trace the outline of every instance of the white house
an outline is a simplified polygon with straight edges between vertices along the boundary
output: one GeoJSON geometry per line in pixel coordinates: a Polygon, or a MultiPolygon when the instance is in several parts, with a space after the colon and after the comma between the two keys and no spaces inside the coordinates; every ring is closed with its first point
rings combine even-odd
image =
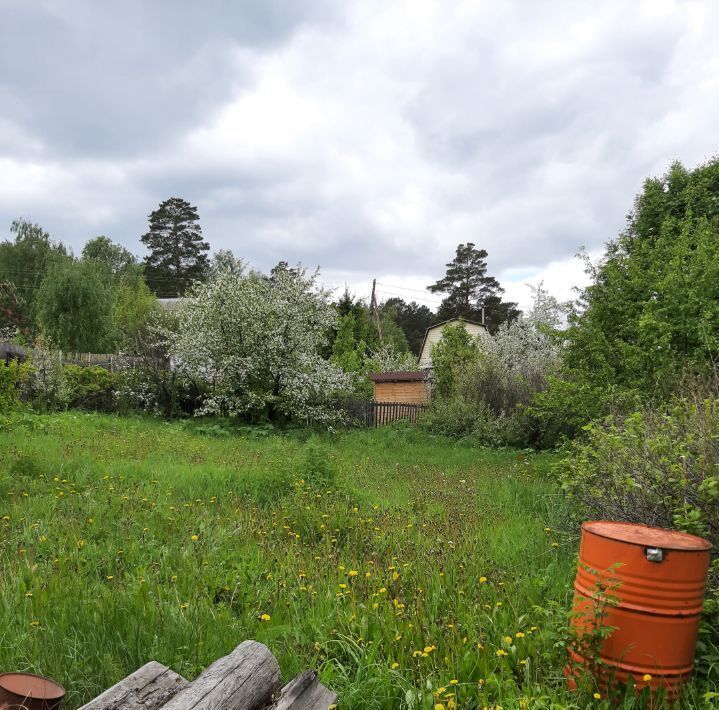
{"type": "Polygon", "coordinates": [[[463,319],[451,319],[431,326],[426,330],[419,358],[419,368],[426,369],[432,368],[431,351],[435,344],[441,339],[443,330],[445,326],[461,323],[471,336],[490,337],[485,325],[477,322],[463,319]]]}

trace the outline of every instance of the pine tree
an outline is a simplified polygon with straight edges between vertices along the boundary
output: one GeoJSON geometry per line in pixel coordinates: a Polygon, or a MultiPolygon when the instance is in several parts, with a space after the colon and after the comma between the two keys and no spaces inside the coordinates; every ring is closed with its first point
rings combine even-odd
{"type": "Polygon", "coordinates": [[[203,281],[208,273],[209,263],[207,253],[209,246],[202,238],[197,208],[180,198],[171,198],[161,203],[159,207],[149,215],[149,231],[140,238],[150,252],[144,261],[146,282],[158,296],[170,297],[183,295],[194,281],[203,281]]]}
{"type": "Polygon", "coordinates": [[[453,262],[446,264],[447,270],[445,276],[427,288],[433,293],[442,293],[446,294],[438,310],[437,316],[440,321],[455,318],[463,318],[473,320],[480,320],[482,316],[482,308],[485,308],[485,316],[490,332],[495,332],[501,323],[515,319],[520,313],[515,303],[502,301],[501,296],[504,290],[495,278],[487,275],[486,250],[476,248],[474,243],[458,244],[453,262]]]}

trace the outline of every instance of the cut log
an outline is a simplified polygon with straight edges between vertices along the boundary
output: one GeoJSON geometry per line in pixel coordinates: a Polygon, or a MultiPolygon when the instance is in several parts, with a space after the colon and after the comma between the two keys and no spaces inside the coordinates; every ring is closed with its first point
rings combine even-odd
{"type": "Polygon", "coordinates": [[[259,710],[267,706],[280,688],[280,670],[276,660],[267,647],[256,641],[248,640],[239,645],[231,654],[218,660],[210,666],[187,687],[177,694],[164,706],[162,710],[259,710]]]}
{"type": "Polygon", "coordinates": [[[156,661],[151,661],[104,692],[89,703],[83,706],[80,710],[155,710],[160,708],[179,692],[190,685],[188,681],[178,674],[156,661]]]}
{"type": "Polygon", "coordinates": [[[279,698],[270,710],[328,710],[337,700],[337,695],[328,689],[319,682],[316,671],[306,671],[298,676],[283,687],[279,698]]]}

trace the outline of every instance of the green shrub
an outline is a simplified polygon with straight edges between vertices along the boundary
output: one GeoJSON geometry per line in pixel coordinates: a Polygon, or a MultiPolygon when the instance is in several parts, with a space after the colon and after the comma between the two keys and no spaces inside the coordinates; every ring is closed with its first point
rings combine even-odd
{"type": "Polygon", "coordinates": [[[330,453],[327,447],[323,446],[317,438],[313,437],[308,442],[305,448],[300,474],[301,479],[307,484],[315,488],[324,490],[331,487],[335,484],[337,472],[336,466],[330,457],[330,453]]]}
{"type": "Polygon", "coordinates": [[[64,371],[69,407],[77,408],[95,411],[112,411],[114,404],[116,391],[118,387],[118,377],[113,373],[99,366],[88,367],[73,365],[64,365],[64,371]]]}
{"type": "MultiPolygon", "coordinates": [[[[715,552],[719,547],[719,395],[715,385],[710,392],[698,389],[673,398],[667,405],[644,408],[624,417],[616,416],[584,427],[586,437],[575,442],[557,467],[564,491],[577,502],[577,516],[625,521],[677,529],[707,538],[713,544],[715,552]]],[[[709,602],[715,611],[719,611],[719,566],[715,561],[711,584],[714,599],[709,602]]]]}
{"type": "Polygon", "coordinates": [[[24,387],[29,380],[32,374],[32,366],[28,363],[21,363],[17,360],[12,360],[6,365],[0,363],[0,412],[5,412],[16,408],[20,405],[24,387]]]}

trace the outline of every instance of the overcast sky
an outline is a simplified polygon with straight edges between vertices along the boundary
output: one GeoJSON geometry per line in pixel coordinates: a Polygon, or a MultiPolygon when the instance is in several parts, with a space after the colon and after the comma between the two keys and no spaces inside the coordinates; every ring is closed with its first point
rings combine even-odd
{"type": "Polygon", "coordinates": [[[542,279],[562,299],[583,276],[574,255],[582,245],[596,254],[620,229],[645,176],[662,173],[674,158],[692,166],[715,155],[719,122],[719,2],[707,1],[572,1],[339,0],[151,0],[0,0],[0,238],[8,238],[10,221],[21,216],[39,224],[79,253],[86,239],[102,233],[142,256],[139,237],[146,230],[147,216],[165,197],[180,196],[198,207],[204,234],[213,249],[228,248],[265,270],[281,259],[322,267],[323,280],[334,287],[347,281],[360,296],[367,296],[373,276],[381,283],[380,294],[437,302],[423,287],[441,276],[458,243],[472,241],[489,252],[489,267],[514,298],[526,303],[526,282],[542,279]]]}

